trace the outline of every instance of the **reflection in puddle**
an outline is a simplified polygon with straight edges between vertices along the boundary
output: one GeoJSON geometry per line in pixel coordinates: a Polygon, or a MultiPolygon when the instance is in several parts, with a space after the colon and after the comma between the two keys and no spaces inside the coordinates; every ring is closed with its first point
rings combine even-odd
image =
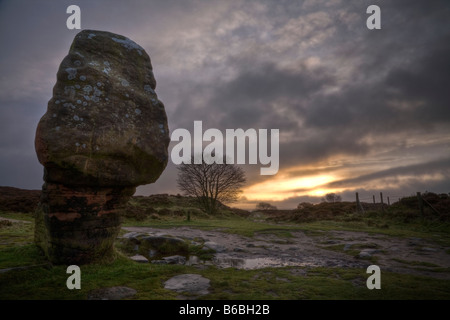
{"type": "Polygon", "coordinates": [[[222,268],[233,267],[239,269],[245,269],[247,270],[252,269],[256,269],[270,267],[275,267],[298,266],[306,266],[311,264],[306,263],[290,261],[285,261],[280,259],[264,257],[265,258],[234,258],[230,257],[228,258],[214,258],[213,263],[217,266],[222,268]]]}
{"type": "Polygon", "coordinates": [[[201,260],[195,256],[190,256],[185,265],[196,265],[200,264],[205,265],[214,265],[220,268],[229,268],[231,267],[239,269],[243,269],[247,270],[264,268],[269,267],[276,267],[299,266],[316,266],[315,263],[300,262],[290,261],[285,261],[281,259],[264,257],[262,258],[247,258],[225,257],[214,257],[211,261],[207,261],[201,260]]]}

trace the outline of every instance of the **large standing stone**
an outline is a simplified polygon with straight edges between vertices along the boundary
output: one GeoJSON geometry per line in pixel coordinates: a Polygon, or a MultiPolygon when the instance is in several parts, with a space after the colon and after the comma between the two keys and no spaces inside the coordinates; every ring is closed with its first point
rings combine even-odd
{"type": "Polygon", "coordinates": [[[151,61],[144,49],[131,40],[120,35],[101,31],[84,30],[76,35],[69,52],[60,65],[55,86],[46,113],[39,122],[36,133],[35,145],[38,158],[44,169],[44,183],[40,206],[37,210],[35,240],[44,250],[51,261],[57,263],[88,263],[112,253],[114,240],[120,228],[120,209],[135,191],[136,186],[155,182],[163,171],[168,161],[169,132],[164,106],[155,93],[156,82],[153,75],[151,61]]]}

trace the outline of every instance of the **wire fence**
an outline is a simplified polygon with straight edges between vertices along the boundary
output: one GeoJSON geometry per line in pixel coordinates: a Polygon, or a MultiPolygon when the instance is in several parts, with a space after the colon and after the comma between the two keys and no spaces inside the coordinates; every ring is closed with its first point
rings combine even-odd
{"type": "Polygon", "coordinates": [[[392,195],[390,194],[387,196],[380,192],[379,195],[372,194],[371,196],[366,194],[361,197],[357,191],[356,193],[356,207],[357,211],[363,213],[369,210],[380,210],[384,211],[388,209],[391,205],[401,203],[407,199],[409,201],[417,199],[417,209],[419,209],[421,214],[424,215],[424,209],[427,207],[431,209],[435,213],[439,215],[442,214],[423,196],[421,192],[417,192],[416,195],[400,195],[396,194],[392,195]]]}

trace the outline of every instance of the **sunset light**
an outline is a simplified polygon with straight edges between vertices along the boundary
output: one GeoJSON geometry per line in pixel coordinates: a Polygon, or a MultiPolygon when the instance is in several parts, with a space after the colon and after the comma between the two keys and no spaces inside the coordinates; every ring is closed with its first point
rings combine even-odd
{"type": "MultiPolygon", "coordinates": [[[[441,193],[450,192],[450,120],[448,90],[450,43],[448,36],[448,3],[441,11],[421,0],[410,6],[388,1],[383,4],[381,29],[366,27],[367,5],[360,1],[189,1],[130,1],[127,5],[111,0],[107,6],[116,8],[106,16],[101,5],[92,5],[89,0],[77,3],[81,11],[81,29],[102,30],[120,34],[137,43],[151,58],[156,85],[157,99],[164,103],[168,126],[164,129],[171,139],[165,170],[154,183],[137,186],[136,195],[183,193],[177,186],[177,169],[180,165],[180,155],[190,147],[213,145],[225,151],[230,139],[225,137],[228,132],[258,133],[245,138],[250,141],[244,149],[247,163],[236,162],[245,172],[246,182],[242,189],[241,201],[228,204],[237,207],[253,207],[257,201],[267,201],[280,208],[292,208],[303,202],[319,203],[327,193],[337,193],[346,201],[354,201],[356,191],[369,198],[376,194],[403,196],[426,190],[441,193]],[[275,131],[280,138],[276,150],[272,145],[272,135],[275,131]],[[259,148],[264,131],[268,133],[264,149],[259,148]],[[211,129],[209,137],[201,135],[211,129]]],[[[1,53],[0,106],[1,138],[0,185],[39,190],[43,182],[42,167],[36,156],[34,145],[36,125],[46,110],[52,94],[58,68],[78,30],[66,27],[67,9],[35,1],[27,1],[27,14],[35,18],[19,26],[16,17],[25,14],[19,1],[3,1],[0,6],[1,38],[6,44],[1,53]],[[47,26],[40,37],[30,31],[30,25],[40,19],[47,26]],[[24,55],[31,47],[39,64],[24,55]]],[[[80,93],[68,118],[82,131],[76,133],[89,138],[86,127],[93,121],[84,105],[93,102],[80,93]]],[[[135,107],[123,115],[108,109],[108,114],[129,129],[136,126],[128,123],[132,117],[144,117],[147,109],[135,107]]],[[[104,147],[90,144],[91,139],[69,143],[60,137],[68,131],[60,130],[54,140],[77,146],[79,152],[104,152],[104,147]]],[[[103,89],[95,83],[83,83],[79,90],[103,89]]],[[[107,60],[98,61],[101,74],[108,76],[107,60]]],[[[60,120],[58,109],[49,113],[51,125],[60,120]]],[[[145,130],[137,133],[142,141],[148,141],[145,130]]]]}
{"type": "Polygon", "coordinates": [[[309,195],[320,196],[329,191],[319,188],[323,185],[331,182],[335,180],[335,177],[331,175],[316,175],[314,176],[298,177],[294,178],[278,177],[268,181],[256,184],[244,189],[243,195],[249,200],[264,200],[281,201],[287,198],[304,195],[309,195]]]}

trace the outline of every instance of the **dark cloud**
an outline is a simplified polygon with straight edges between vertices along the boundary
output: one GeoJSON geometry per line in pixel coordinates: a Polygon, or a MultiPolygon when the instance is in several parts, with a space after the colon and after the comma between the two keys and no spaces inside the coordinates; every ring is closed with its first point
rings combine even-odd
{"type": "Polygon", "coordinates": [[[309,71],[304,67],[299,70],[281,70],[273,64],[263,64],[253,63],[249,69],[249,63],[244,63],[241,68],[242,72],[234,79],[226,83],[220,83],[211,89],[214,93],[213,98],[209,100],[208,109],[218,126],[223,127],[231,124],[235,127],[253,128],[281,128],[289,130],[298,130],[295,119],[290,119],[281,113],[279,109],[288,107],[301,109],[308,98],[333,82],[333,78],[323,70],[309,71]]]}
{"type": "Polygon", "coordinates": [[[447,87],[450,82],[450,61],[448,57],[450,56],[450,30],[448,34],[432,44],[425,56],[406,67],[393,70],[388,76],[386,80],[386,86],[392,88],[390,98],[408,102],[413,106],[418,103],[417,107],[407,110],[402,114],[411,122],[415,120],[418,122],[430,124],[437,123],[446,123],[450,122],[450,92],[447,87]]]}
{"type": "Polygon", "coordinates": [[[348,187],[357,187],[373,180],[385,178],[394,178],[404,176],[418,176],[428,174],[433,174],[438,173],[450,177],[450,159],[442,159],[413,165],[395,167],[360,176],[353,178],[331,182],[326,186],[331,188],[348,187]]]}
{"type": "MultiPolygon", "coordinates": [[[[337,24],[336,36],[331,40],[332,46],[324,43],[323,47],[339,57],[345,55],[347,64],[355,63],[355,67],[345,81],[340,81],[340,71],[335,71],[340,65],[332,64],[311,70],[301,64],[295,69],[277,67],[276,57],[270,62],[259,60],[257,54],[252,59],[231,57],[228,61],[229,68],[240,70],[232,80],[197,85],[203,88],[191,90],[200,95],[204,90],[207,102],[202,105],[195,100],[185,101],[177,107],[183,119],[202,119],[212,127],[225,128],[234,127],[277,128],[296,137],[281,144],[281,162],[286,166],[323,160],[336,155],[363,155],[374,151],[374,142],[368,142],[373,135],[382,140],[385,134],[401,133],[415,132],[420,128],[424,134],[434,130],[436,125],[449,122],[449,91],[444,88],[449,82],[449,42],[444,31],[439,31],[440,37],[433,36],[428,38],[430,29],[427,25],[448,25],[441,12],[432,9],[440,2],[432,2],[430,6],[417,3],[409,5],[381,3],[386,30],[376,33],[360,28],[349,34],[347,25],[337,24]],[[336,86],[335,92],[327,93],[325,89],[336,86]],[[426,41],[426,47],[417,44],[426,41]]],[[[353,7],[349,5],[350,11],[354,12],[353,7]]]]}
{"type": "MultiPolygon", "coordinates": [[[[82,28],[100,29],[124,34],[142,45],[150,54],[158,83],[156,91],[166,107],[171,131],[181,127],[192,130],[193,120],[202,120],[205,128],[279,128],[281,133],[280,170],[293,169],[287,176],[304,175],[311,171],[295,168],[344,158],[356,160],[341,163],[347,170],[361,158],[362,168],[369,159],[381,161],[380,153],[401,162],[407,155],[416,159],[417,167],[396,167],[361,176],[344,179],[334,185],[358,187],[358,183],[380,178],[384,174],[397,176],[441,164],[431,156],[445,158],[449,143],[443,137],[450,135],[450,93],[448,89],[450,70],[450,4],[447,0],[349,1],[239,1],[174,0],[166,1],[76,1],[82,8],[82,28]],[[382,11],[382,30],[370,31],[365,27],[366,9],[369,4],[378,4],[382,11]],[[411,147],[411,141],[418,145],[434,140],[425,154],[420,147],[411,147]]],[[[0,124],[1,128],[0,149],[2,153],[0,184],[40,187],[42,170],[34,158],[34,131],[50,97],[58,65],[67,52],[76,31],[65,29],[67,1],[15,1],[0,1],[0,40],[2,44],[0,55],[0,124]]],[[[171,163],[156,184],[139,188],[139,192],[177,192],[175,184],[176,168],[171,163]]],[[[271,178],[259,175],[259,166],[245,166],[249,184],[271,178]]],[[[448,186],[440,181],[434,181],[440,189],[448,186]]],[[[310,170],[323,173],[323,168],[310,170]]]]}

